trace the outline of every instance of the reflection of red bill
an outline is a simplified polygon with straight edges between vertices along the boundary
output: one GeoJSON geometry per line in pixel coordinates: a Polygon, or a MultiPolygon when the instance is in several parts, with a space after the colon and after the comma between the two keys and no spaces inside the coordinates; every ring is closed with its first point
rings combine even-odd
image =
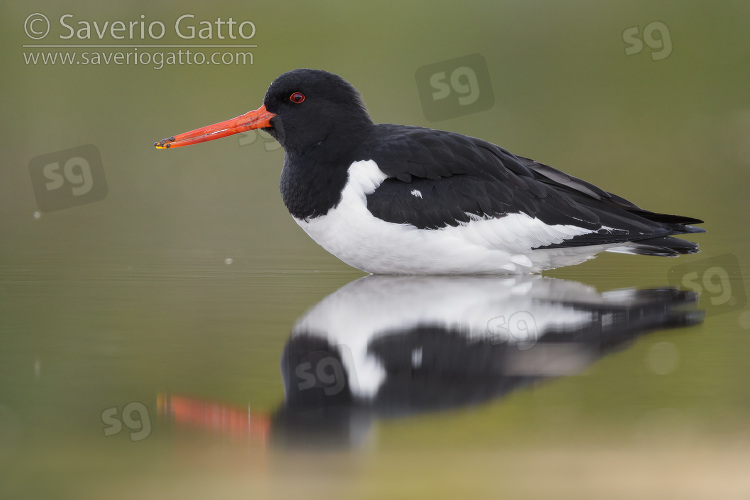
{"type": "Polygon", "coordinates": [[[239,438],[248,439],[266,444],[270,430],[270,422],[267,414],[249,412],[249,408],[245,409],[217,403],[192,399],[180,396],[159,394],[157,400],[157,406],[159,414],[170,418],[176,423],[206,429],[239,438]]]}

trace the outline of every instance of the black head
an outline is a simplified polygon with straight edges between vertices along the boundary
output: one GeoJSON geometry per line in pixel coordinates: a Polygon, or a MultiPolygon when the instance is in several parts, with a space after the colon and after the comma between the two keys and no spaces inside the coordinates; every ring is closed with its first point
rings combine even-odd
{"type": "Polygon", "coordinates": [[[255,129],[264,129],[280,142],[286,152],[295,155],[303,155],[314,150],[330,153],[334,150],[334,155],[344,153],[347,145],[357,143],[373,124],[358,92],[353,86],[337,75],[322,70],[298,69],[283,74],[274,81],[266,92],[263,106],[235,118],[166,138],[153,144],[160,149],[173,148],[200,143],[255,129]]]}
{"type": "Polygon", "coordinates": [[[265,109],[276,115],[270,121],[271,128],[265,128],[284,148],[288,153],[303,154],[336,139],[341,144],[344,137],[354,133],[360,133],[370,128],[373,124],[359,93],[353,86],[339,76],[322,70],[304,69],[297,69],[283,74],[272,83],[266,93],[264,100],[265,109]]]}

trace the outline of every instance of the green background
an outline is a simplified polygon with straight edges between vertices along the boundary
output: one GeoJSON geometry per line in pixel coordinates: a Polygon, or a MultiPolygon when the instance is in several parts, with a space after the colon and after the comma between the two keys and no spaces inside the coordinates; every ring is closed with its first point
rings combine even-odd
{"type": "Polygon", "coordinates": [[[156,397],[164,391],[269,412],[283,400],[278,360],[295,319],[328,294],[362,275],[326,253],[298,228],[281,203],[277,185],[284,151],[268,150],[260,138],[244,146],[236,136],[188,148],[157,152],[151,144],[163,137],[224,120],[258,107],[269,84],[281,73],[301,66],[337,72],[359,89],[375,121],[429,126],[480,137],[613,191],[648,209],[703,218],[709,233],[695,236],[703,252],[676,260],[610,255],[547,275],[589,283],[599,289],[664,286],[673,266],[733,255],[741,268],[727,267],[734,290],[745,290],[749,262],[747,221],[750,168],[750,6],[747,2],[547,1],[354,3],[350,2],[188,2],[166,5],[149,2],[3,2],[0,21],[2,163],[0,167],[0,495],[4,498],[255,498],[300,496],[334,498],[507,496],[533,498],[731,497],[748,491],[745,467],[750,449],[747,388],[750,321],[745,303],[724,314],[713,314],[708,303],[706,324],[690,330],[652,334],[625,351],[603,359],[582,375],[534,387],[476,409],[377,423],[365,447],[321,456],[269,450],[208,433],[153,432],[151,438],[132,444],[125,433],[105,438],[100,413],[107,408],[143,400],[156,427],[156,397]],[[76,20],[163,20],[169,32],[159,43],[187,44],[170,33],[174,19],[187,12],[201,19],[250,19],[257,26],[253,65],[97,66],[24,64],[25,18],[36,11],[54,21],[67,12],[76,20]],[[490,110],[435,123],[425,120],[414,77],[419,67],[476,53],[486,58],[496,103],[490,110]],[[105,200],[39,215],[28,166],[34,157],[86,144],[98,147],[109,188],[105,200]],[[674,50],[666,59],[653,61],[650,47],[627,57],[623,31],[655,21],[667,25],[674,50]],[[648,369],[649,352],[658,342],[671,342],[680,352],[677,370],[661,376],[648,369]]]}

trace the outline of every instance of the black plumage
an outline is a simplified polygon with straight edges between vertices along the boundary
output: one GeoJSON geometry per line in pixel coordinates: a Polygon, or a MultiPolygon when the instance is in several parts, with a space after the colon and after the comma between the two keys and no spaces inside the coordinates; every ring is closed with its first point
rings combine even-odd
{"type": "Polygon", "coordinates": [[[702,232],[699,219],[648,211],[620,197],[539,162],[512,153],[489,142],[451,132],[391,124],[374,124],[357,90],[340,76],[320,70],[298,69],[280,75],[267,90],[262,106],[237,118],[170,137],[156,143],[157,148],[172,148],[206,141],[260,127],[278,140],[286,152],[280,185],[283,202],[297,221],[317,242],[349,264],[369,272],[392,273],[534,272],[583,261],[604,250],[649,255],[669,256],[699,251],[697,244],[672,237],[676,235],[702,232]],[[497,221],[512,215],[511,224],[496,223],[469,234],[451,229],[489,219],[497,221]],[[343,195],[354,178],[347,204],[342,204],[343,195]],[[561,252],[537,252],[533,250],[569,248],[561,252]],[[411,228],[423,231],[416,239],[411,228]]]}
{"type": "Polygon", "coordinates": [[[423,128],[394,125],[378,125],[359,151],[359,157],[374,159],[381,170],[390,177],[367,197],[367,206],[373,215],[389,222],[410,224],[421,229],[437,229],[469,222],[473,216],[498,218],[511,214],[523,213],[549,224],[572,225],[594,231],[545,248],[609,244],[636,241],[655,246],[654,251],[660,254],[690,253],[697,250],[697,245],[667,237],[676,234],[705,232],[701,229],[690,225],[703,222],[693,218],[650,212],[616,195],[536,161],[515,155],[502,148],[482,140],[454,133],[423,128]]]}
{"type": "Polygon", "coordinates": [[[401,125],[373,124],[356,89],[340,77],[323,71],[302,69],[285,73],[270,86],[263,104],[277,115],[268,131],[280,141],[286,152],[281,181],[282,198],[294,217],[306,220],[324,215],[337,206],[348,177],[348,168],[355,161],[373,160],[388,177],[374,192],[367,195],[367,209],[376,217],[388,222],[411,225],[420,229],[431,230],[468,223],[474,218],[496,218],[522,213],[552,225],[573,225],[593,232],[540,248],[554,248],[623,243],[631,241],[641,243],[632,253],[667,255],[697,252],[698,245],[669,237],[678,234],[705,232],[691,225],[703,222],[693,218],[650,212],[620,197],[544,164],[514,154],[489,142],[451,132],[401,125]],[[288,94],[299,91],[310,97],[301,106],[288,102],[288,94]]]}

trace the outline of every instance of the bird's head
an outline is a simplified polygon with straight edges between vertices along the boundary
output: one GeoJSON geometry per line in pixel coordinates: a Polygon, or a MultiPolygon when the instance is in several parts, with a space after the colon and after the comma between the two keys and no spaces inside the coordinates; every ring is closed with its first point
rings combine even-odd
{"type": "Polygon", "coordinates": [[[276,79],[267,90],[262,106],[239,117],[161,140],[154,145],[161,150],[204,142],[255,129],[263,129],[280,142],[288,153],[303,154],[333,139],[370,127],[372,123],[358,91],[340,76],[321,70],[297,69],[283,74],[276,79]]]}

